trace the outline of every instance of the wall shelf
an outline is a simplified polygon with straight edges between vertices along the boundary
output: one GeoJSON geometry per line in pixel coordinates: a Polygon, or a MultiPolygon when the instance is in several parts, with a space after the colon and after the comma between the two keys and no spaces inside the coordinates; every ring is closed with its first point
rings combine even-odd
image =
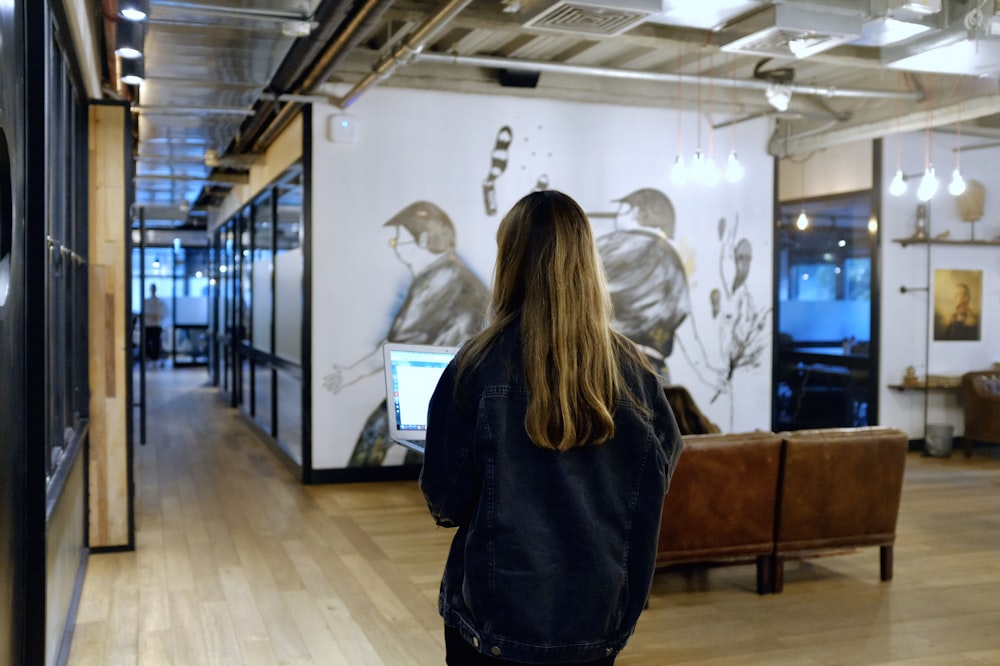
{"type": "Polygon", "coordinates": [[[905,391],[937,391],[956,392],[960,390],[961,385],[941,384],[931,384],[929,385],[922,383],[914,385],[898,384],[889,384],[888,388],[902,392],[905,391]]]}
{"type": "Polygon", "coordinates": [[[892,242],[898,243],[904,247],[908,245],[941,245],[964,246],[977,246],[1000,247],[1000,240],[991,241],[983,240],[966,240],[944,239],[922,238],[902,238],[892,239],[892,242]]]}

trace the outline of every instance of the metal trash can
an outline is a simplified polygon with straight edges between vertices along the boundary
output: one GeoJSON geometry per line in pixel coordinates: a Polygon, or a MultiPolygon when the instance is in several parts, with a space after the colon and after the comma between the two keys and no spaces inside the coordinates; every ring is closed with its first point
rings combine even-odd
{"type": "Polygon", "coordinates": [[[947,424],[927,424],[925,434],[925,450],[927,455],[935,457],[949,457],[952,453],[954,426],[947,424]]]}

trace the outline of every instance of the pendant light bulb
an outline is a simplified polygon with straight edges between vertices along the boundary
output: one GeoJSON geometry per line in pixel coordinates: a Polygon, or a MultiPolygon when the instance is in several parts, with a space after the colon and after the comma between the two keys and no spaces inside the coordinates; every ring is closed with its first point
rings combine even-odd
{"type": "Polygon", "coordinates": [[[948,189],[949,193],[953,196],[958,196],[964,193],[966,189],[966,182],[962,176],[958,167],[956,167],[953,173],[948,189]]]}
{"type": "Polygon", "coordinates": [[[893,196],[899,197],[905,193],[907,189],[906,181],[901,170],[897,169],[896,173],[889,187],[889,193],[893,196]]]}
{"type": "Polygon", "coordinates": [[[706,167],[704,154],[703,154],[700,149],[694,152],[691,163],[691,178],[693,182],[700,184],[704,184],[706,167]]]}
{"type": "Polygon", "coordinates": [[[806,230],[809,226],[809,220],[804,210],[802,210],[796,220],[795,225],[799,230],[806,230]]]}
{"type": "Polygon", "coordinates": [[[917,199],[923,202],[929,201],[937,192],[939,184],[933,165],[927,167],[926,171],[922,178],[917,191],[917,199]]]}
{"type": "Polygon", "coordinates": [[[721,179],[721,173],[711,156],[706,156],[704,163],[703,184],[710,186],[717,186],[721,179]]]}
{"type": "Polygon", "coordinates": [[[674,163],[671,170],[670,177],[671,182],[676,186],[681,187],[688,183],[688,172],[684,157],[680,154],[678,154],[675,159],[674,163]]]}
{"type": "Polygon", "coordinates": [[[735,183],[740,181],[744,175],[745,170],[738,158],[736,151],[734,150],[729,155],[725,172],[725,177],[728,182],[735,183]]]}

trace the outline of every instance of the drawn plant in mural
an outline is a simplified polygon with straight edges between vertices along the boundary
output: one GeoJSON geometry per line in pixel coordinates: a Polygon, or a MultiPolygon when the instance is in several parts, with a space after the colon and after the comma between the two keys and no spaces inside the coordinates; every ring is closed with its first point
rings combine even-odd
{"type": "MultiPolygon", "coordinates": [[[[723,393],[731,393],[733,377],[740,368],[759,368],[763,356],[770,344],[770,330],[771,308],[756,307],[746,281],[751,267],[752,259],[752,245],[746,237],[736,240],[738,227],[738,213],[731,225],[722,217],[718,224],[718,234],[721,245],[719,257],[719,269],[722,289],[713,289],[711,295],[713,317],[719,322],[719,342],[723,376],[723,384],[713,398],[712,403],[723,393]]],[[[733,403],[730,399],[730,426],[733,419],[733,403]]]]}
{"type": "MultiPolygon", "coordinates": [[[[453,223],[440,207],[428,201],[417,201],[404,208],[382,226],[394,228],[395,235],[388,242],[397,259],[407,267],[412,279],[402,304],[396,312],[385,338],[370,352],[349,366],[336,365],[323,379],[323,387],[334,394],[383,369],[381,346],[386,341],[419,344],[458,346],[482,328],[490,299],[489,289],[456,255],[456,233],[453,223]]],[[[380,466],[392,443],[388,435],[385,401],[368,416],[347,466],[380,466]]],[[[413,461],[408,453],[407,461],[413,461]]]]}

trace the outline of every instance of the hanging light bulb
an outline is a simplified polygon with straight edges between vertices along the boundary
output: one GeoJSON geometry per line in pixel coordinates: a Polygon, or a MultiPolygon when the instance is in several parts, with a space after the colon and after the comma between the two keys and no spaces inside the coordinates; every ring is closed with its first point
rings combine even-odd
{"type": "Polygon", "coordinates": [[[948,189],[949,193],[953,196],[958,196],[964,193],[966,189],[966,182],[962,176],[958,167],[956,167],[952,173],[952,177],[948,189]]]}
{"type": "Polygon", "coordinates": [[[809,226],[809,220],[804,210],[802,210],[797,218],[795,223],[796,227],[800,230],[806,230],[809,226]]]}
{"type": "Polygon", "coordinates": [[[706,164],[704,155],[700,149],[695,151],[691,163],[691,177],[693,181],[700,184],[704,184],[706,179],[706,164]]]}
{"type": "Polygon", "coordinates": [[[918,187],[917,194],[917,198],[921,201],[925,202],[930,200],[936,194],[939,184],[933,165],[927,167],[918,187]]]}
{"type": "Polygon", "coordinates": [[[680,187],[685,185],[688,180],[688,172],[684,157],[680,154],[678,154],[671,169],[670,178],[671,182],[676,186],[680,187]]]}
{"type": "Polygon", "coordinates": [[[710,186],[717,186],[721,178],[720,170],[715,163],[713,157],[709,155],[705,157],[704,164],[704,170],[702,180],[703,184],[710,186]]]}
{"type": "Polygon", "coordinates": [[[897,169],[896,173],[889,187],[889,193],[894,196],[901,196],[907,191],[907,186],[906,181],[901,170],[897,169]]]}
{"type": "Polygon", "coordinates": [[[734,183],[741,180],[745,172],[745,170],[738,158],[736,151],[735,150],[730,153],[727,161],[727,165],[725,171],[725,177],[728,182],[734,183]]]}
{"type": "MultiPolygon", "coordinates": [[[[966,191],[966,183],[960,172],[961,150],[961,115],[959,115],[957,129],[956,147],[955,152],[956,156],[955,167],[952,174],[952,178],[949,185],[948,190],[951,195],[956,197],[962,194],[966,191]]],[[[959,105],[959,114],[961,113],[961,105],[959,105]]]]}

